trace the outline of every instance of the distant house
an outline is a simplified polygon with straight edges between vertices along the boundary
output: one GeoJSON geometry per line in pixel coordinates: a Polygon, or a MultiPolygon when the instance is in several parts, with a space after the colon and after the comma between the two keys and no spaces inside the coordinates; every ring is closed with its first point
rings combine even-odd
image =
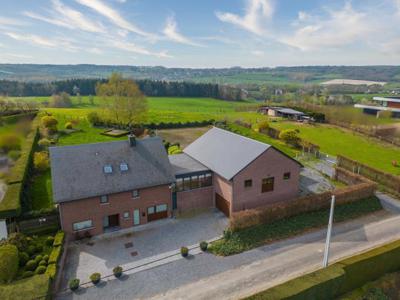
{"type": "Polygon", "coordinates": [[[197,209],[216,207],[229,216],[234,212],[276,202],[291,200],[297,196],[299,188],[299,176],[301,164],[269,145],[217,128],[213,128],[186,148],[182,154],[168,156],[159,137],[151,137],[139,140],[131,136],[125,141],[50,148],[54,201],[59,204],[60,217],[63,230],[70,234],[79,235],[89,234],[95,235],[112,230],[134,226],[172,216],[175,210],[181,212],[197,209]]]}
{"type": "Polygon", "coordinates": [[[373,97],[373,101],[377,104],[375,105],[354,104],[356,108],[358,108],[362,109],[364,113],[376,115],[379,115],[379,112],[383,111],[387,111],[391,112],[393,117],[395,117],[400,118],[400,97],[396,97],[392,96],[393,97],[373,97]]]}
{"type": "Polygon", "coordinates": [[[296,120],[301,120],[308,116],[304,113],[290,108],[279,107],[275,107],[263,106],[264,107],[260,107],[258,111],[263,114],[274,117],[281,117],[296,120]]]}

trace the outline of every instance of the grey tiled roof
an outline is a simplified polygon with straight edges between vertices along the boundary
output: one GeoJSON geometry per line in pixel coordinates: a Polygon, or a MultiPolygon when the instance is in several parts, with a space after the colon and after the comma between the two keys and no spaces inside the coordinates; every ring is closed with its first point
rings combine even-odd
{"type": "Polygon", "coordinates": [[[174,182],[174,178],[167,154],[160,138],[156,137],[151,138],[138,139],[135,147],[130,147],[129,140],[94,144],[87,144],[74,146],[56,147],[50,147],[51,168],[54,202],[62,202],[103,195],[160,185],[174,182]],[[105,165],[111,165],[113,169],[112,175],[104,173],[103,169],[105,165]],[[120,171],[120,163],[128,163],[128,171],[120,171]]]}
{"type": "Polygon", "coordinates": [[[272,146],[222,129],[214,127],[183,150],[185,153],[226,179],[230,180],[238,173],[265,151],[272,146]]]}
{"type": "Polygon", "coordinates": [[[176,176],[193,173],[206,171],[210,170],[207,167],[197,161],[186,154],[182,153],[183,154],[170,155],[169,158],[170,162],[172,166],[173,172],[176,176]]]}

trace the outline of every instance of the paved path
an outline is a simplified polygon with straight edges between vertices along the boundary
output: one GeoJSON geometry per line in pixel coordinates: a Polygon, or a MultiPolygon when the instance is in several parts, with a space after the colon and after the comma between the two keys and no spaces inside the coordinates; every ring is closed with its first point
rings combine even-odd
{"type": "MultiPolygon", "coordinates": [[[[70,294],[60,295],[57,299],[145,299],[149,298],[158,299],[237,299],[265,289],[307,272],[313,271],[321,266],[326,230],[319,230],[298,237],[279,242],[229,257],[216,257],[210,254],[199,254],[188,259],[182,259],[148,270],[134,274],[129,274],[122,280],[110,280],[102,286],[83,289],[77,294],[70,294]]],[[[346,223],[339,224],[334,227],[331,251],[332,261],[358,253],[393,240],[400,239],[400,216],[382,212],[346,223]]]]}

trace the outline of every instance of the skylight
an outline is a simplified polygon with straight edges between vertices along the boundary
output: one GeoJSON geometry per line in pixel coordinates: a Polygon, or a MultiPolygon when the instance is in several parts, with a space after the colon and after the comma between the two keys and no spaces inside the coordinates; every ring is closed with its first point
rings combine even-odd
{"type": "Polygon", "coordinates": [[[120,170],[123,171],[121,172],[128,171],[128,164],[126,163],[121,163],[120,166],[120,170]]]}
{"type": "Polygon", "coordinates": [[[104,173],[109,174],[110,174],[114,171],[113,170],[111,165],[106,165],[105,167],[104,165],[103,171],[104,169],[104,173]]]}

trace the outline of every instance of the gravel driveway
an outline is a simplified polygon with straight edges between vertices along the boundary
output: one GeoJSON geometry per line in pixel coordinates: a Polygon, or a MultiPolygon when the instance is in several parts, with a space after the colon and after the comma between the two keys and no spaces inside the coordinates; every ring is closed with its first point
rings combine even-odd
{"type": "Polygon", "coordinates": [[[72,278],[80,278],[81,282],[88,281],[89,275],[95,272],[99,272],[103,275],[107,275],[111,274],[114,267],[119,265],[123,266],[129,264],[147,261],[153,257],[171,251],[178,249],[182,246],[187,246],[197,244],[203,240],[209,240],[221,236],[229,220],[222,213],[215,209],[187,218],[171,219],[167,219],[151,223],[138,227],[139,231],[127,230],[121,236],[121,232],[116,232],[112,234],[106,235],[102,238],[94,238],[89,241],[74,242],[70,243],[68,250],[67,259],[63,273],[62,288],[67,287],[68,280],[72,278]]]}

